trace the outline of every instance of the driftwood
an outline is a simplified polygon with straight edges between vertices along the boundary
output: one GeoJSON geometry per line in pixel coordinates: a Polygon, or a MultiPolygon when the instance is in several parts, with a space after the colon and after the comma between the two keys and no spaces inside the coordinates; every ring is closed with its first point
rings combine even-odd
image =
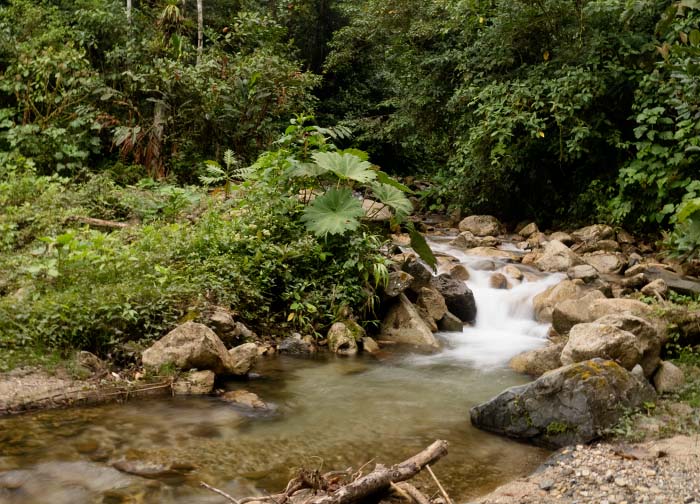
{"type": "MultiPolygon", "coordinates": [[[[297,477],[291,480],[283,492],[273,495],[237,499],[201,481],[202,486],[225,497],[231,502],[238,504],[283,504],[291,502],[291,504],[348,504],[355,503],[391,488],[418,504],[429,504],[429,500],[413,486],[403,482],[415,476],[425,467],[447,455],[448,441],[438,440],[414,456],[389,468],[378,463],[373,471],[363,476],[361,469],[354,473],[350,470],[330,472],[322,475],[317,471],[302,470],[297,477]],[[349,482],[341,484],[344,478],[349,482]]],[[[442,493],[447,494],[439,484],[442,493]]]]}
{"type": "Polygon", "coordinates": [[[70,216],[69,220],[78,222],[82,224],[86,224],[90,226],[97,227],[112,229],[121,229],[125,228],[130,227],[130,224],[122,222],[112,221],[88,217],[80,216],[70,216]]]}

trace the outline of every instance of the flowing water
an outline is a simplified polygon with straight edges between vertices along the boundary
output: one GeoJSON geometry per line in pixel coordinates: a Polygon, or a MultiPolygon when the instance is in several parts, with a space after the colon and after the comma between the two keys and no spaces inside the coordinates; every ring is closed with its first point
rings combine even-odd
{"type": "Polygon", "coordinates": [[[200,479],[237,497],[281,490],[297,468],[343,469],[370,461],[388,463],[403,460],[439,438],[450,441],[449,455],[433,468],[456,501],[463,502],[510,479],[530,472],[546,457],[548,452],[479,431],[469,425],[469,408],[508,387],[528,380],[507,369],[507,359],[523,350],[543,345],[546,328],[532,320],[531,297],[558,279],[552,277],[532,278],[505,291],[488,288],[489,272],[475,269],[483,259],[460,256],[446,245],[435,243],[435,249],[450,252],[471,268],[469,284],[477,299],[478,317],[475,326],[460,333],[438,333],[446,348],[435,355],[394,354],[380,357],[298,359],[283,357],[262,360],[250,381],[226,383],[228,389],[242,388],[255,393],[273,407],[265,412],[245,410],[212,398],[159,399],[116,405],[46,412],[0,419],[0,503],[181,503],[220,503],[226,500],[199,487],[200,479]],[[174,468],[147,478],[126,473],[113,467],[124,460],[150,467],[158,464],[174,468]]]}

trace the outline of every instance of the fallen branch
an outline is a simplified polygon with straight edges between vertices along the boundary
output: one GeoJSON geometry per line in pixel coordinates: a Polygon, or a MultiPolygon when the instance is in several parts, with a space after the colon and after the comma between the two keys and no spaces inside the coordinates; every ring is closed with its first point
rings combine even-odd
{"type": "Polygon", "coordinates": [[[396,484],[392,483],[392,488],[395,488],[402,492],[406,495],[417,504],[430,504],[430,500],[419,490],[414,486],[409,483],[405,482],[400,482],[396,484]]]}
{"type": "Polygon", "coordinates": [[[121,229],[125,228],[130,227],[130,224],[122,222],[112,221],[88,217],[78,216],[71,216],[67,220],[74,221],[96,227],[100,227],[114,229],[121,229]]]}

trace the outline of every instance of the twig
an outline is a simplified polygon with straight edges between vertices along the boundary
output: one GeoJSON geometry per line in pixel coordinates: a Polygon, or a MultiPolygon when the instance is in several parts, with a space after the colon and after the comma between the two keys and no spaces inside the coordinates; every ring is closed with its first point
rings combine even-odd
{"type": "Polygon", "coordinates": [[[430,504],[430,500],[423,493],[410,483],[406,482],[400,482],[392,485],[397,487],[401,490],[406,494],[410,496],[417,504],[430,504]]]}
{"type": "Polygon", "coordinates": [[[448,504],[454,504],[453,502],[439,481],[432,470],[430,466],[431,465],[426,464],[426,468],[433,479],[437,485],[441,493],[446,500],[448,504]]]}
{"type": "Polygon", "coordinates": [[[234,498],[225,492],[221,490],[211,486],[206,483],[202,481],[200,481],[200,485],[205,488],[224,497],[225,498],[230,502],[234,503],[235,504],[239,504],[239,502],[234,498]]]}

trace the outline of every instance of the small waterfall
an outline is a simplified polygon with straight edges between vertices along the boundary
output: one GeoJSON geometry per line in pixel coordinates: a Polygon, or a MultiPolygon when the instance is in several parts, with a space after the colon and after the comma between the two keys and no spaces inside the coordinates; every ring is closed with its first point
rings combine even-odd
{"type": "MultiPolygon", "coordinates": [[[[451,247],[444,242],[432,241],[431,246],[434,251],[445,253],[457,258],[470,271],[470,278],[466,283],[474,294],[477,307],[477,319],[473,327],[465,326],[462,332],[439,332],[438,336],[444,341],[444,350],[434,355],[414,357],[417,364],[462,363],[484,369],[506,366],[511,357],[526,350],[537,348],[545,344],[548,326],[535,321],[532,303],[533,298],[548,287],[557,283],[563,278],[561,274],[543,274],[537,270],[523,266],[518,267],[526,273],[522,281],[516,281],[506,275],[512,287],[508,289],[495,289],[490,286],[490,277],[497,272],[502,272],[507,263],[503,260],[465,255],[461,250],[451,247]],[[494,270],[479,269],[490,262],[496,266],[494,270]]],[[[515,247],[503,247],[504,250],[513,250],[515,247]]]]}

